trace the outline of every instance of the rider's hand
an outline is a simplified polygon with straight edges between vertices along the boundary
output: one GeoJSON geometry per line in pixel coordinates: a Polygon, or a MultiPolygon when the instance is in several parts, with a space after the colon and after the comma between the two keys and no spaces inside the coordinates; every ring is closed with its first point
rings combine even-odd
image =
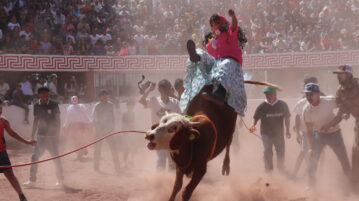
{"type": "Polygon", "coordinates": [[[235,13],[233,9],[230,9],[228,12],[229,16],[231,17],[235,17],[235,13]]]}

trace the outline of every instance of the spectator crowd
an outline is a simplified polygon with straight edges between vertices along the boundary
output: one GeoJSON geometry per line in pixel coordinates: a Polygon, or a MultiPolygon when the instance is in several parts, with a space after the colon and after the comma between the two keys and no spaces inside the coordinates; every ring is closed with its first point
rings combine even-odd
{"type": "Polygon", "coordinates": [[[266,53],[350,50],[359,48],[359,24],[355,22],[359,14],[359,0],[237,0],[216,1],[212,0],[45,0],[30,1],[20,0],[2,0],[0,4],[0,49],[2,53],[31,54],[80,55],[130,55],[181,54],[185,53],[184,43],[191,38],[200,44],[205,34],[210,31],[208,23],[209,17],[214,13],[220,13],[225,14],[229,8],[233,8],[238,14],[240,25],[246,33],[249,42],[245,48],[245,53],[266,53]]]}

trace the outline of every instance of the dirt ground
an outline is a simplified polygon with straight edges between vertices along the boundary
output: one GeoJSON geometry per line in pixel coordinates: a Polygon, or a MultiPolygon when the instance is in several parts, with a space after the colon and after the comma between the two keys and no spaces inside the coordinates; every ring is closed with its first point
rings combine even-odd
{"type": "MultiPolygon", "coordinates": [[[[210,162],[207,174],[193,194],[192,201],[312,201],[335,201],[342,200],[350,201],[359,200],[359,197],[351,193],[349,186],[343,175],[340,165],[331,150],[326,149],[317,174],[319,182],[316,190],[307,189],[307,178],[304,163],[296,181],[275,172],[273,175],[265,175],[263,168],[262,154],[263,148],[260,139],[248,133],[243,125],[236,133],[231,156],[231,174],[227,177],[221,176],[221,166],[223,159],[223,154],[210,162]]],[[[89,201],[167,201],[174,182],[175,172],[166,170],[159,173],[156,169],[156,153],[146,149],[146,143],[142,135],[137,135],[133,145],[135,151],[131,151],[131,159],[126,165],[123,161],[123,150],[121,150],[122,174],[116,174],[113,168],[110,152],[106,149],[107,143],[103,144],[102,162],[99,173],[93,170],[93,149],[89,148],[89,156],[83,161],[74,160],[77,155],[70,155],[62,159],[65,176],[65,187],[61,189],[55,187],[56,182],[54,164],[49,162],[39,165],[38,180],[36,188],[22,188],[29,201],[78,201],[82,200],[89,201]]],[[[31,156],[31,148],[27,147],[16,148],[13,141],[9,146],[8,153],[13,164],[20,164],[29,161],[31,156]]],[[[299,147],[295,140],[294,132],[293,137],[286,142],[286,167],[289,173],[293,170],[293,165],[299,152],[299,147]]],[[[17,196],[3,175],[0,175],[0,201],[9,201],[18,200],[17,196]]],[[[349,121],[342,124],[345,141],[349,155],[352,144],[353,130],[353,122],[349,121]]],[[[25,182],[29,175],[29,167],[14,168],[16,175],[21,183],[25,182]]],[[[248,114],[244,121],[249,125],[253,111],[259,102],[253,102],[248,110],[248,114]]],[[[120,146],[127,141],[122,137],[115,137],[110,140],[117,140],[120,146]]],[[[177,197],[177,201],[181,200],[180,192],[177,197]]],[[[41,159],[49,157],[47,153],[41,159]]],[[[184,186],[189,181],[185,178],[184,186]]],[[[62,152],[67,150],[62,148],[62,152]]]]}

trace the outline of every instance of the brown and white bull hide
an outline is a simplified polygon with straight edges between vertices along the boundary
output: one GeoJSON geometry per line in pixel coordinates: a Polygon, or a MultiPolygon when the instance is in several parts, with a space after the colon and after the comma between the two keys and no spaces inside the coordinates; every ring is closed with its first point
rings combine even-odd
{"type": "Polygon", "coordinates": [[[225,104],[221,106],[215,104],[203,98],[202,93],[212,91],[213,86],[207,85],[190,101],[185,114],[193,117],[191,121],[187,119],[183,116],[178,114],[168,114],[164,116],[158,124],[153,125],[145,139],[149,140],[148,149],[161,149],[168,150],[171,154],[172,158],[176,164],[176,178],[172,193],[170,197],[169,201],[174,201],[177,194],[182,189],[183,179],[183,175],[192,176],[190,181],[183,191],[182,200],[189,201],[194,190],[205,174],[207,169],[207,162],[220,154],[225,148],[226,150],[222,168],[222,175],[229,175],[230,171],[230,160],[229,153],[236,122],[237,114],[229,105],[225,104]]]}
{"type": "MultiPolygon", "coordinates": [[[[170,152],[171,156],[177,167],[177,174],[180,174],[181,181],[176,181],[176,186],[180,189],[182,185],[182,179],[184,174],[191,178],[189,185],[185,188],[184,194],[191,193],[198,184],[206,172],[207,163],[212,157],[214,153],[217,137],[217,132],[214,125],[206,116],[202,115],[194,116],[192,120],[190,121],[180,114],[173,113],[163,116],[159,123],[152,126],[151,130],[147,134],[146,139],[149,140],[148,147],[151,150],[167,150],[170,152]]],[[[178,191],[172,195],[170,200],[173,200],[178,191]]]]}

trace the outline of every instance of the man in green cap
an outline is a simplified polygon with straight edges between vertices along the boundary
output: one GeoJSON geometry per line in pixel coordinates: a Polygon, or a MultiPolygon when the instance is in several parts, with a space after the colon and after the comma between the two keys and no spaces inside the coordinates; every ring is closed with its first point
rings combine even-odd
{"type": "Polygon", "coordinates": [[[260,131],[264,148],[264,157],[265,171],[270,174],[273,170],[273,146],[276,150],[277,162],[277,167],[280,171],[284,171],[285,146],[284,133],[284,128],[283,124],[285,121],[286,134],[287,138],[291,138],[290,127],[290,112],[287,105],[284,101],[277,99],[277,90],[272,87],[265,87],[263,92],[264,92],[266,98],[263,103],[260,104],[255,111],[253,125],[250,129],[252,133],[256,130],[256,126],[259,120],[261,120],[260,131]]]}

